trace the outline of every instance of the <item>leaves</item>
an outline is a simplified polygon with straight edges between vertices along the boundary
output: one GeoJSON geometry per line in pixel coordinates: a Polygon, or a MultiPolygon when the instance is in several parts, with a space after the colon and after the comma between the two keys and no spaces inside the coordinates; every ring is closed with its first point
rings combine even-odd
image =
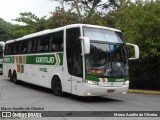
{"type": "Polygon", "coordinates": [[[15,21],[24,23],[25,25],[22,26],[18,25],[14,25],[13,34],[14,32],[14,38],[16,38],[24,36],[24,35],[40,31],[47,29],[48,25],[47,21],[45,16],[41,18],[38,17],[34,14],[30,12],[23,12],[25,13],[20,13],[20,17],[19,17],[13,20],[15,20],[15,21]]]}
{"type": "Polygon", "coordinates": [[[124,34],[127,41],[130,42],[138,44],[140,48],[140,54],[141,58],[150,57],[152,57],[160,55],[160,50],[159,52],[160,44],[160,30],[159,32],[160,26],[160,11],[160,6],[159,2],[155,1],[149,1],[144,4],[144,3],[139,1],[134,4],[133,3],[129,3],[129,6],[126,8],[118,11],[116,14],[117,19],[116,20],[116,27],[125,31],[124,34]]]}
{"type": "Polygon", "coordinates": [[[11,39],[12,35],[11,30],[11,25],[12,24],[8,23],[2,19],[0,17],[0,41],[5,41],[11,39]]]}
{"type": "Polygon", "coordinates": [[[78,15],[76,13],[69,11],[65,11],[64,8],[57,7],[56,11],[51,13],[52,15],[48,20],[48,22],[49,28],[53,28],[51,29],[55,28],[70,24],[78,23],[79,22],[78,15]]]}

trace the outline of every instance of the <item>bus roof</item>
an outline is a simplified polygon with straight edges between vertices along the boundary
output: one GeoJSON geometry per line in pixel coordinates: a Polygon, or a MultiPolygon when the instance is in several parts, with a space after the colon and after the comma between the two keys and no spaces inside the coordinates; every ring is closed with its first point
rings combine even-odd
{"type": "Polygon", "coordinates": [[[79,27],[91,27],[96,28],[105,29],[113,31],[122,32],[120,30],[108,27],[100,26],[96,25],[84,24],[71,24],[69,25],[68,25],[61,27],[53,29],[49,29],[34,33],[26,35],[22,37],[17,39],[11,40],[6,41],[6,43],[9,43],[22,40],[30,38],[38,37],[38,36],[52,33],[58,31],[70,28],[79,27]]]}

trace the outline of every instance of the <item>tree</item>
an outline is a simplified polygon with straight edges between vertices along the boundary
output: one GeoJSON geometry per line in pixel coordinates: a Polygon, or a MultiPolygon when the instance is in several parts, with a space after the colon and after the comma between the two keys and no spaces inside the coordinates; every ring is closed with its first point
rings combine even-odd
{"type": "Polygon", "coordinates": [[[12,33],[10,29],[11,28],[11,24],[7,22],[0,18],[0,41],[4,41],[8,40],[12,38],[12,33]]]}
{"type": "Polygon", "coordinates": [[[64,4],[67,5],[67,6],[70,11],[74,11],[78,16],[79,22],[83,22],[83,18],[88,18],[88,19],[100,13],[101,15],[102,13],[106,14],[106,12],[111,11],[109,10],[115,9],[118,4],[118,0],[49,0],[52,1],[57,1],[61,3],[61,7],[64,7],[64,4]]]}
{"type": "Polygon", "coordinates": [[[79,22],[78,19],[78,17],[76,13],[69,11],[71,10],[65,11],[64,8],[57,7],[55,12],[50,13],[53,15],[48,19],[48,27],[52,29],[55,28],[70,24],[73,24],[79,22]]]}
{"type": "Polygon", "coordinates": [[[20,17],[19,17],[13,20],[15,20],[15,21],[24,23],[26,25],[21,26],[23,25],[14,25],[13,32],[14,30],[14,36],[15,38],[24,36],[24,35],[36,32],[41,31],[48,28],[48,24],[47,20],[45,16],[41,18],[38,17],[34,14],[30,12],[23,12],[25,13],[20,13],[20,17]]]}
{"type": "Polygon", "coordinates": [[[157,11],[160,11],[160,2],[158,1],[149,1],[144,3],[139,1],[138,0],[135,4],[130,2],[129,6],[125,9],[123,9],[117,12],[116,17],[116,27],[120,29],[125,31],[124,34],[128,41],[139,45],[141,50],[140,53],[142,58],[149,57],[159,56],[160,54],[160,30],[159,32],[160,26],[160,13],[157,11]]]}
{"type": "Polygon", "coordinates": [[[138,45],[140,49],[140,59],[137,61],[130,61],[130,70],[131,88],[146,89],[153,89],[160,90],[160,63],[159,65],[160,57],[160,11],[160,3],[158,0],[156,1],[149,1],[141,2],[143,1],[138,1],[135,3],[129,2],[126,4],[124,3],[125,7],[126,5],[128,7],[119,10],[116,14],[116,27],[124,31],[124,35],[128,43],[129,42],[134,43],[138,45]]]}

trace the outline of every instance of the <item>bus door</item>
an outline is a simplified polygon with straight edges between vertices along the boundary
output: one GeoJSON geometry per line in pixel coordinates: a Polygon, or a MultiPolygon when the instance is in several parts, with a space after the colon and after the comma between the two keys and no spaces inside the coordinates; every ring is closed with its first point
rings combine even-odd
{"type": "Polygon", "coordinates": [[[72,48],[72,79],[71,77],[72,83],[72,92],[73,94],[77,94],[78,95],[82,90],[82,84],[83,72],[82,57],[81,53],[82,53],[81,47],[81,43],[79,42],[77,43],[75,43],[72,48]]]}
{"type": "Polygon", "coordinates": [[[80,36],[80,28],[71,28],[66,30],[66,50],[67,66],[68,70],[66,76],[67,74],[67,85],[66,83],[65,87],[68,87],[67,91],[70,90],[71,90],[70,92],[74,94],[77,94],[81,92],[82,80],[83,73],[82,64],[82,58],[81,54],[82,52],[81,47],[81,43],[79,38],[80,36]]]}

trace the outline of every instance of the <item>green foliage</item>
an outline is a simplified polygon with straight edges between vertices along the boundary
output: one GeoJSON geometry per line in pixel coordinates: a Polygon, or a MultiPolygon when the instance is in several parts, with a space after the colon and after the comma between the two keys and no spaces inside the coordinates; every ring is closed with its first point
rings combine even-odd
{"type": "Polygon", "coordinates": [[[110,11],[116,9],[114,10],[118,9],[119,5],[118,7],[118,1],[120,0],[116,1],[118,0],[49,0],[52,1],[56,1],[60,2],[62,8],[63,7],[66,5],[67,5],[67,8],[72,12],[74,11],[78,16],[79,22],[82,22],[84,17],[89,19],[100,13],[105,15],[107,11],[110,11]]]}
{"type": "Polygon", "coordinates": [[[14,38],[16,38],[24,36],[24,35],[36,32],[41,31],[45,29],[47,29],[48,25],[48,23],[46,19],[46,17],[38,18],[40,17],[38,17],[34,14],[30,12],[23,12],[25,13],[20,13],[21,16],[20,17],[15,19],[15,21],[24,23],[26,25],[21,26],[23,25],[14,25],[13,28],[14,38]]]}
{"type": "Polygon", "coordinates": [[[2,19],[0,17],[0,41],[6,41],[12,38],[11,28],[11,24],[9,23],[8,23],[2,19]]]}
{"type": "Polygon", "coordinates": [[[69,10],[70,11],[65,11],[64,8],[57,7],[56,11],[51,13],[52,15],[48,20],[48,28],[52,28],[51,29],[59,27],[70,24],[79,23],[78,15],[76,13],[72,12],[69,10]]]}
{"type": "Polygon", "coordinates": [[[160,26],[160,5],[159,1],[151,1],[145,2],[145,5],[143,2],[137,1],[135,4],[130,2],[127,8],[123,9],[118,11],[116,15],[116,27],[124,31],[125,38],[130,42],[138,44],[140,48],[140,54],[141,58],[151,57],[158,56],[160,55],[160,30],[159,32],[160,26]]]}
{"type": "Polygon", "coordinates": [[[140,49],[140,59],[137,61],[131,61],[129,62],[130,68],[130,76],[131,82],[130,87],[132,88],[145,89],[160,90],[160,63],[159,65],[160,57],[160,3],[158,0],[156,1],[148,1],[142,2],[144,1],[138,1],[134,3],[128,1],[127,3],[123,3],[123,5],[128,7],[124,7],[117,12],[116,15],[116,27],[124,31],[124,35],[128,43],[129,42],[134,43],[138,45],[140,49]]]}

